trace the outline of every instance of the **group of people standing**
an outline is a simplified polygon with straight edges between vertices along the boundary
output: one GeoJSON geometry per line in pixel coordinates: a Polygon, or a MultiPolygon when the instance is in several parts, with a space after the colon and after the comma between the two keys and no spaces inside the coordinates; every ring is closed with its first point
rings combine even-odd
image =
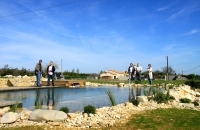
{"type": "MultiPolygon", "coordinates": [[[[133,79],[134,80],[140,81],[138,82],[141,83],[141,73],[143,70],[141,66],[140,67],[140,63],[137,63],[136,67],[135,65],[132,64],[134,63],[130,63],[130,66],[128,68],[129,79],[129,83],[132,83],[133,79]]],[[[151,64],[148,64],[147,72],[147,76],[149,81],[149,84],[152,85],[152,81],[153,77],[152,70],[153,70],[151,64]]]]}
{"type": "MultiPolygon", "coordinates": [[[[49,64],[47,67],[46,72],[43,73],[47,73],[48,81],[47,82],[47,86],[50,86],[50,79],[52,79],[52,86],[54,86],[54,81],[55,67],[54,68],[53,63],[51,60],[49,64]]],[[[35,74],[37,78],[37,86],[40,87],[41,87],[40,81],[43,71],[42,64],[42,60],[39,60],[39,63],[36,64],[35,70],[35,74]]]]}

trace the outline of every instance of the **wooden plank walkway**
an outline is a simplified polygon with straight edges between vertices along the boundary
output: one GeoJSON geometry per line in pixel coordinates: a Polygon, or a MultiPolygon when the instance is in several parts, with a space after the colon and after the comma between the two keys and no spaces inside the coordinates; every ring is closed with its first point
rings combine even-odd
{"type": "Polygon", "coordinates": [[[40,87],[10,87],[0,88],[0,92],[11,91],[16,91],[25,90],[36,89],[40,89],[53,88],[60,88],[63,86],[44,86],[40,87]]]}
{"type": "MultiPolygon", "coordinates": [[[[9,107],[17,103],[17,101],[10,101],[4,100],[0,100],[0,108],[6,107],[10,106],[9,107]]],[[[18,107],[22,107],[22,101],[18,101],[18,107]]]]}

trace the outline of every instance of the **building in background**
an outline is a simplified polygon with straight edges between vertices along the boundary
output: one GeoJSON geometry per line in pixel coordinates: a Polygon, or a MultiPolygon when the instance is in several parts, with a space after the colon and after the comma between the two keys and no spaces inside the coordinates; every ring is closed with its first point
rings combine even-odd
{"type": "Polygon", "coordinates": [[[127,80],[128,78],[127,74],[124,72],[120,72],[116,70],[109,70],[100,74],[100,79],[116,79],[123,80],[127,80]]]}

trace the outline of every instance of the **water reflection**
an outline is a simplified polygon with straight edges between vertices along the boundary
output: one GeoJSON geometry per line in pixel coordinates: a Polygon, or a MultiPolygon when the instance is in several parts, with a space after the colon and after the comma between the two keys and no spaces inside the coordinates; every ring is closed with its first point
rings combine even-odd
{"type": "Polygon", "coordinates": [[[136,99],[137,96],[150,96],[154,95],[156,91],[160,91],[158,92],[166,90],[164,88],[150,87],[129,87],[129,93],[128,100],[130,101],[132,99],[136,99]]]}
{"type": "Polygon", "coordinates": [[[35,105],[35,109],[42,109],[43,101],[41,89],[37,89],[36,92],[35,105]]]}
{"type": "Polygon", "coordinates": [[[109,88],[113,94],[116,100],[117,105],[118,104],[126,102],[138,96],[144,95],[144,91],[147,90],[149,94],[152,94],[152,88],[145,87],[136,87],[138,88],[131,87],[123,88],[119,88],[115,86],[111,87],[101,86],[103,87],[75,88],[55,88],[43,89],[25,90],[19,91],[5,92],[1,92],[0,97],[0,98],[4,100],[17,101],[22,101],[23,103],[23,108],[26,108],[30,110],[39,109],[37,108],[44,109],[54,109],[58,110],[62,107],[67,107],[71,110],[68,112],[82,111],[84,107],[85,106],[90,104],[98,108],[105,106],[111,106],[110,102],[106,93],[106,90],[109,88]]]}
{"type": "Polygon", "coordinates": [[[54,92],[54,88],[50,89],[48,89],[47,92],[47,105],[49,110],[55,109],[54,108],[55,103],[54,92]]]}

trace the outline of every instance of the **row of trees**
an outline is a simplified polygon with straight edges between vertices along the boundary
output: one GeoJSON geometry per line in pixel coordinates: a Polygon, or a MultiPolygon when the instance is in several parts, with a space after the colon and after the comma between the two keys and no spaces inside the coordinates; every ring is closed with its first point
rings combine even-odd
{"type": "Polygon", "coordinates": [[[11,75],[16,76],[23,75],[21,76],[25,75],[32,76],[34,75],[34,71],[29,70],[31,69],[27,69],[23,67],[21,68],[23,69],[13,68],[9,68],[8,64],[3,67],[5,68],[1,68],[0,71],[0,76],[11,75]]]}
{"type": "MultiPolygon", "coordinates": [[[[29,76],[33,76],[35,75],[34,70],[27,69],[23,67],[21,68],[23,69],[13,68],[9,68],[9,65],[7,64],[4,66],[5,67],[0,69],[0,76],[10,75],[17,76],[21,75],[22,76],[26,75],[29,76]]],[[[77,68],[76,70],[74,69],[73,68],[71,72],[67,71],[64,71],[63,74],[64,78],[67,79],[83,79],[90,78],[99,77],[99,74],[93,73],[79,73],[79,69],[77,68]]],[[[153,72],[154,78],[159,79],[164,78],[167,72],[167,67],[163,67],[162,70],[163,71],[156,70],[153,72]]],[[[168,68],[168,74],[171,75],[175,75],[175,71],[170,65],[168,68]]],[[[192,80],[197,78],[199,76],[193,75],[195,74],[191,74],[187,76],[187,78],[192,80]]],[[[47,64],[43,66],[44,70],[45,71],[48,65],[49,64],[47,64]]],[[[143,71],[145,72],[142,72],[142,75],[147,76],[147,72],[143,71]]],[[[54,65],[57,70],[58,68],[58,66],[55,62],[54,65]]],[[[61,75],[61,73],[59,72],[57,72],[57,75],[61,75]]],[[[104,72],[102,71],[101,71],[100,74],[104,72]]],[[[45,76],[45,75],[46,74],[42,75],[45,76]]]]}
{"type": "MultiPolygon", "coordinates": [[[[23,69],[14,68],[10,68],[8,64],[6,64],[3,69],[2,67],[0,70],[0,76],[10,75],[17,76],[21,75],[22,76],[26,75],[29,76],[34,76],[35,74],[34,70],[27,69],[23,67],[21,68],[23,69]]],[[[65,79],[81,79],[92,78],[100,76],[98,75],[100,74],[92,73],[79,73],[79,69],[77,68],[75,72],[75,68],[74,70],[73,68],[71,72],[67,71],[64,71],[63,73],[63,77],[64,75],[65,79]]],[[[48,64],[45,64],[43,67],[43,71],[47,72],[46,71],[46,67],[47,69],[48,64]]],[[[60,72],[56,72],[56,74],[59,78],[61,74],[60,72]]],[[[58,66],[55,62],[54,65],[57,70],[58,68],[58,66]]],[[[45,73],[43,74],[44,78],[46,76],[45,73]]]]}

